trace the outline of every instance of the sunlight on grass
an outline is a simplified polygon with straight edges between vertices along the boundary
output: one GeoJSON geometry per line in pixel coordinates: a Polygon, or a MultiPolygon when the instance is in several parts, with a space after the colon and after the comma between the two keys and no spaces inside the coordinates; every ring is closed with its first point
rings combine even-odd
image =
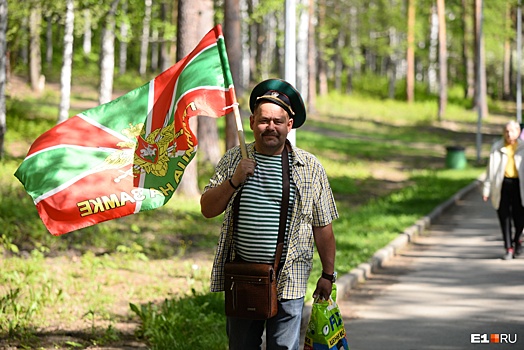
{"type": "MultiPolygon", "coordinates": [[[[405,102],[393,100],[383,100],[378,103],[376,99],[363,96],[350,96],[334,93],[324,96],[317,97],[317,114],[328,116],[343,116],[367,120],[381,121],[389,124],[396,125],[428,124],[437,120],[438,106],[435,101],[430,101],[416,102],[412,104],[406,104],[405,102]]],[[[449,103],[446,112],[446,119],[462,122],[474,123],[477,119],[476,111],[466,110],[461,106],[457,106],[449,103]]]]}

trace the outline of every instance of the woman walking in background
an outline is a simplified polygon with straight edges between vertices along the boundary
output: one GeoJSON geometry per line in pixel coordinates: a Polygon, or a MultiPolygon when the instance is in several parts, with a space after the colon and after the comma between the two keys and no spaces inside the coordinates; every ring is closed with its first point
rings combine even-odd
{"type": "Polygon", "coordinates": [[[486,202],[490,196],[493,207],[497,210],[498,216],[502,232],[504,244],[506,251],[502,258],[506,260],[512,259],[521,254],[522,248],[520,239],[524,225],[524,204],[522,200],[524,197],[524,142],[519,138],[521,129],[519,124],[515,121],[510,121],[505,126],[503,130],[503,138],[495,142],[491,148],[486,177],[483,188],[483,198],[486,202]],[[512,237],[512,227],[511,220],[515,229],[514,237],[512,237]]]}

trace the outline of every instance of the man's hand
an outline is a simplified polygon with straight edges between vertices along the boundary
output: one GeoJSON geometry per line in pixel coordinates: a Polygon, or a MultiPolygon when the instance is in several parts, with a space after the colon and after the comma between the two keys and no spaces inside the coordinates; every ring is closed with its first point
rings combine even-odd
{"type": "Polygon", "coordinates": [[[332,290],[332,282],[322,277],[318,280],[316,288],[313,294],[313,298],[315,299],[319,298],[321,300],[328,300],[331,294],[332,290]]]}
{"type": "Polygon", "coordinates": [[[255,171],[256,163],[253,159],[247,158],[243,158],[239,163],[231,179],[233,181],[234,185],[238,187],[246,181],[248,176],[253,176],[255,171]]]}

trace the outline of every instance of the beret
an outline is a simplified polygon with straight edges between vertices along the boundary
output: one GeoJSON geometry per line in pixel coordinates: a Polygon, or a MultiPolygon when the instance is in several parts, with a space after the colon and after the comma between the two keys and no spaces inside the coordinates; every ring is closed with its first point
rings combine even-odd
{"type": "Polygon", "coordinates": [[[251,93],[249,103],[251,112],[254,113],[255,108],[260,102],[265,101],[276,104],[283,108],[294,121],[293,124],[293,128],[298,128],[305,122],[306,116],[306,112],[304,103],[300,94],[293,86],[286,81],[281,79],[269,79],[261,82],[254,87],[251,93]]]}

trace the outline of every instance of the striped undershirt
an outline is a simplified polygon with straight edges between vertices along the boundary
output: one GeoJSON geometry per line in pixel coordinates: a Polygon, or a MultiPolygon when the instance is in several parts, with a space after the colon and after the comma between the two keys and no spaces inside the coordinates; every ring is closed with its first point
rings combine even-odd
{"type": "MultiPolygon", "coordinates": [[[[282,196],[282,172],[281,155],[273,156],[267,156],[255,152],[255,160],[257,165],[254,174],[244,185],[241,194],[235,241],[236,253],[245,261],[265,263],[273,263],[275,258],[275,251],[278,238],[279,224],[282,196]]],[[[287,235],[289,228],[289,219],[291,215],[295,194],[295,185],[290,177],[290,191],[286,230],[284,238],[284,248],[281,261],[284,262],[287,251],[287,235]]],[[[291,158],[289,153],[289,164],[291,164],[291,158]]]]}

